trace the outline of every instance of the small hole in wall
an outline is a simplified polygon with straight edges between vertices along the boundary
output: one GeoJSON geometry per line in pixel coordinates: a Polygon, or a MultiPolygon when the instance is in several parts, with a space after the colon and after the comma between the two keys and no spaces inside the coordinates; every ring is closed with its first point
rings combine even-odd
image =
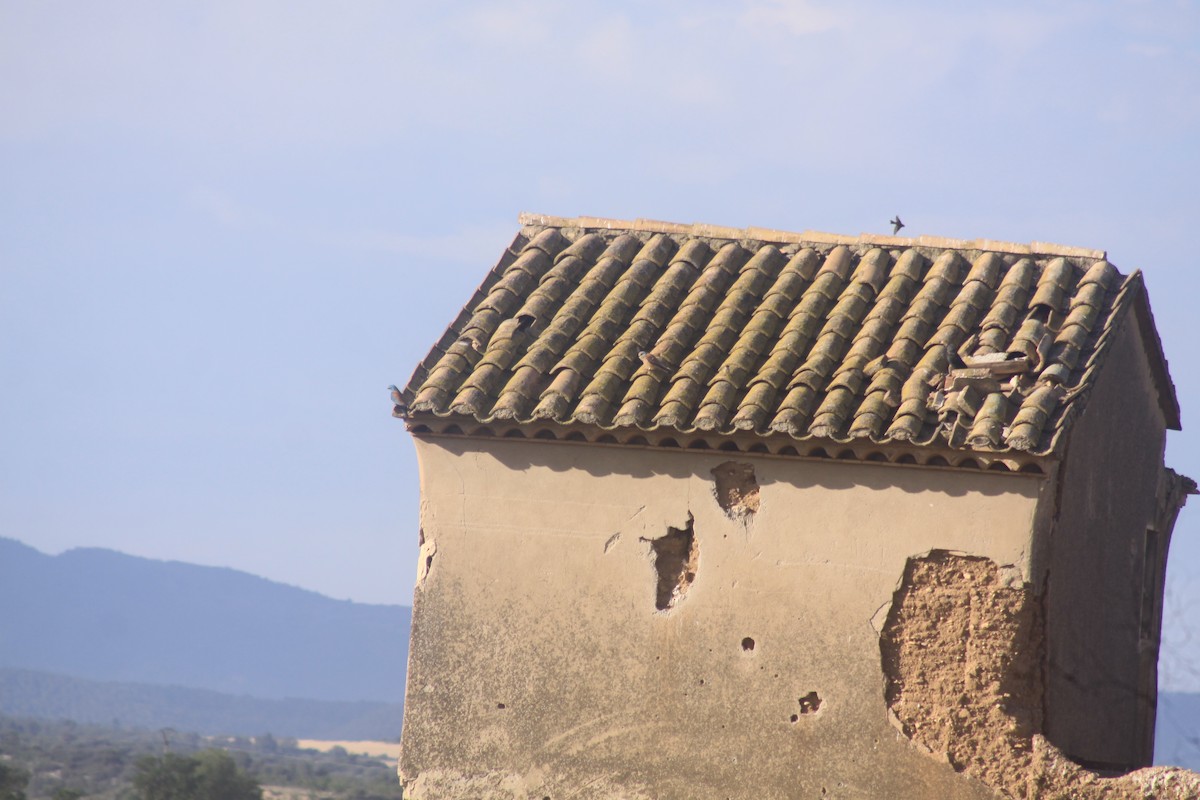
{"type": "Polygon", "coordinates": [[[759,496],[760,488],[756,480],[754,467],[749,464],[730,461],[722,464],[711,470],[714,481],[714,494],[720,506],[729,517],[745,521],[758,511],[760,504],[759,496]]]}
{"type": "Polygon", "coordinates": [[[506,704],[502,702],[500,702],[496,705],[497,709],[503,710],[506,709],[506,704]]]}
{"type": "Polygon", "coordinates": [[[750,637],[746,637],[742,639],[741,644],[742,649],[746,652],[752,652],[755,648],[756,643],[754,639],[750,637]]]}
{"type": "Polygon", "coordinates": [[[801,714],[811,714],[818,711],[822,703],[821,699],[816,691],[812,691],[799,699],[800,711],[801,714]]]}
{"type": "Polygon", "coordinates": [[[792,714],[790,717],[790,722],[794,723],[798,722],[799,716],[798,714],[792,714]]]}

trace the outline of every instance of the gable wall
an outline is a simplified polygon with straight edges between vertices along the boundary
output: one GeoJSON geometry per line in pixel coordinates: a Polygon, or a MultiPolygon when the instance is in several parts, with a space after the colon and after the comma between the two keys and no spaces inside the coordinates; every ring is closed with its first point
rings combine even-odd
{"type": "MultiPolygon", "coordinates": [[[[1131,314],[1123,323],[1083,413],[1074,429],[1062,470],[1057,519],[1050,533],[1048,554],[1046,736],[1070,756],[1083,762],[1125,768],[1151,763],[1157,643],[1148,651],[1139,647],[1143,555],[1147,528],[1154,524],[1157,490],[1163,463],[1165,425],[1135,321],[1131,314]]],[[[1161,532],[1158,559],[1165,558],[1167,530],[1161,532]]]]}
{"type": "MultiPolygon", "coordinates": [[[[1016,586],[1029,581],[1031,529],[1047,480],[1033,476],[555,443],[417,437],[421,469],[423,541],[415,600],[401,762],[407,797],[693,798],[702,786],[707,796],[736,798],[834,795],[852,797],[992,797],[990,792],[917,748],[889,722],[878,633],[910,558],[943,548],[992,559],[1016,586]],[[686,592],[664,611],[655,554],[667,559],[663,535],[690,528],[696,549],[686,592]],[[756,512],[744,516],[722,510],[712,469],[730,461],[752,468],[758,488],[756,512]]],[[[722,494],[753,507],[747,483],[722,494]]]]}

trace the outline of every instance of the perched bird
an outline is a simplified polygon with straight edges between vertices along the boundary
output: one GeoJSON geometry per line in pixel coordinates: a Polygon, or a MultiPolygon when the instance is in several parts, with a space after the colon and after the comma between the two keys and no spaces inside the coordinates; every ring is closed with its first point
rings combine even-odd
{"type": "Polygon", "coordinates": [[[485,351],[484,347],[480,341],[468,335],[464,335],[458,338],[456,343],[465,344],[478,353],[484,353],[485,351]]]}
{"type": "Polygon", "coordinates": [[[664,372],[668,371],[668,367],[663,361],[653,354],[643,350],[638,352],[638,357],[644,364],[653,369],[664,372]]]}
{"type": "Polygon", "coordinates": [[[968,368],[965,362],[957,351],[951,348],[947,348],[947,356],[949,367],[953,370],[964,369],[968,368]]]}
{"type": "Polygon", "coordinates": [[[408,406],[403,401],[401,392],[396,385],[389,385],[390,395],[394,406],[392,414],[396,417],[403,418],[407,416],[408,412],[408,406]]]}
{"type": "Polygon", "coordinates": [[[898,234],[899,230],[905,227],[904,223],[903,223],[897,214],[894,218],[889,221],[893,228],[893,235],[898,234]]]}

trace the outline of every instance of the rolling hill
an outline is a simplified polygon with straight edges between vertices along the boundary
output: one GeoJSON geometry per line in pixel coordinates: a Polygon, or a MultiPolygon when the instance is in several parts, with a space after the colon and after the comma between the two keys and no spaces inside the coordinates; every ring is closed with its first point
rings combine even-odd
{"type": "Polygon", "coordinates": [[[230,569],[151,560],[102,549],[75,549],[51,557],[12,539],[0,538],[0,667],[42,671],[91,680],[185,687],[267,699],[300,698],[324,701],[402,703],[410,617],[410,608],[341,601],[230,569]]]}

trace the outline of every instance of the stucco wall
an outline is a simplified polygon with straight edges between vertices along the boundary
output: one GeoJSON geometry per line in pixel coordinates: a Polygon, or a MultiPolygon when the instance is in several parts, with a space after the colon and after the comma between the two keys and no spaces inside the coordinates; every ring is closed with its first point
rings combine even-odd
{"type": "MultiPolygon", "coordinates": [[[[1016,585],[1029,580],[1030,538],[1043,478],[970,472],[555,443],[418,437],[424,541],[416,590],[401,764],[408,797],[582,798],[993,797],[991,791],[920,750],[888,721],[878,632],[910,557],[937,548],[987,557],[1016,585]],[[694,579],[664,612],[653,540],[690,528],[694,537],[694,579]],[[751,466],[759,489],[754,513],[727,513],[718,503],[712,469],[730,461],[751,466]]],[[[733,491],[722,498],[749,509],[744,493],[733,491]]]]}
{"type": "MultiPolygon", "coordinates": [[[[1139,648],[1139,618],[1146,530],[1155,523],[1157,490],[1163,463],[1165,425],[1134,319],[1129,317],[1119,332],[1081,418],[1076,423],[1060,476],[1062,483],[1058,513],[1049,541],[1047,604],[1047,636],[1046,737],[1077,761],[1127,767],[1151,763],[1156,649],[1139,648]],[[1138,702],[1139,690],[1147,695],[1143,704],[1138,702]]],[[[1163,559],[1170,531],[1162,531],[1156,558],[1163,559]]]]}

